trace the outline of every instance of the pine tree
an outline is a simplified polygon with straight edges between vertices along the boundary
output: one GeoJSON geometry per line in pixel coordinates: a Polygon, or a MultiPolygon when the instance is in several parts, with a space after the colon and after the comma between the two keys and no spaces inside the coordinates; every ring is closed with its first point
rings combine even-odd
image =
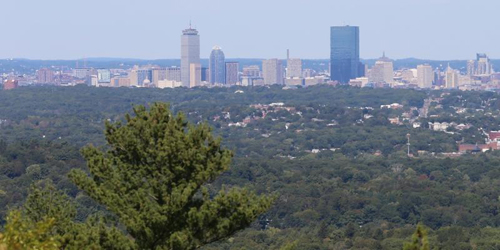
{"type": "Polygon", "coordinates": [[[50,181],[44,181],[30,187],[29,194],[21,210],[23,219],[27,221],[31,224],[44,223],[50,218],[51,228],[46,234],[56,240],[61,249],[66,249],[70,250],[75,249],[106,249],[127,250],[136,248],[134,243],[120,230],[111,223],[108,222],[98,215],[94,215],[90,217],[83,223],[75,221],[76,213],[76,209],[72,200],[65,194],[61,191],[57,190],[50,181]]]}
{"type": "Polygon", "coordinates": [[[119,123],[113,124],[107,122],[105,134],[109,147],[106,152],[92,146],[87,147],[81,150],[88,163],[90,176],[80,170],[73,170],[69,176],[77,186],[117,216],[140,249],[194,249],[209,243],[223,239],[248,226],[261,214],[269,208],[273,199],[267,196],[258,196],[244,189],[222,190],[212,198],[205,186],[229,168],[232,152],[221,147],[221,140],[214,138],[208,125],[204,124],[195,126],[188,123],[183,114],[173,115],[167,104],[157,103],[151,105],[149,112],[143,105],[134,108],[134,116],[126,115],[126,124],[119,123]]]}
{"type": "Polygon", "coordinates": [[[430,250],[430,248],[427,237],[427,232],[424,227],[423,225],[419,224],[415,232],[412,236],[411,242],[405,243],[403,249],[404,250],[430,250]]]}

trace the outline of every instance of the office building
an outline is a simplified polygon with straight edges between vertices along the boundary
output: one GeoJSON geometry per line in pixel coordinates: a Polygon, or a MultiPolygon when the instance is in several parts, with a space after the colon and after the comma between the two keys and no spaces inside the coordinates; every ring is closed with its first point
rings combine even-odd
{"type": "Polygon", "coordinates": [[[359,49],[360,51],[359,38],[359,27],[353,26],[335,26],[331,27],[330,40],[331,53],[330,56],[330,79],[342,83],[348,83],[350,79],[355,79],[359,74],[359,70],[358,68],[360,60],[359,49]]]}
{"type": "Polygon", "coordinates": [[[434,78],[434,74],[433,70],[431,66],[426,64],[427,65],[418,65],[417,68],[417,77],[418,87],[421,88],[430,88],[432,87],[432,83],[434,78]]]}
{"type": "Polygon", "coordinates": [[[392,60],[386,57],[384,52],[382,57],[377,60],[375,64],[370,71],[369,81],[372,83],[393,83],[394,73],[392,60]]]}
{"type": "Polygon", "coordinates": [[[212,84],[224,84],[225,82],[225,56],[223,52],[219,46],[216,46],[212,49],[209,60],[210,82],[212,84]]]}
{"type": "Polygon", "coordinates": [[[459,73],[448,65],[448,67],[445,73],[445,87],[450,89],[451,88],[458,88],[459,77],[459,73]]]}
{"type": "Polygon", "coordinates": [[[484,54],[478,53],[477,55],[475,75],[482,76],[488,76],[494,73],[490,60],[486,54],[484,54]]]}
{"type": "Polygon", "coordinates": [[[110,83],[111,81],[111,73],[109,69],[97,69],[97,82],[100,83],[110,83]]]}
{"type": "Polygon", "coordinates": [[[75,68],[73,71],[73,75],[75,78],[82,79],[86,79],[90,74],[90,69],[88,68],[75,68]]]}
{"type": "Polygon", "coordinates": [[[153,69],[152,70],[152,83],[155,87],[159,87],[158,86],[159,81],[165,80],[167,77],[167,70],[163,68],[155,68],[153,69]]]}
{"type": "Polygon", "coordinates": [[[255,65],[249,65],[251,66],[244,67],[242,71],[242,75],[252,77],[261,77],[262,75],[259,66],[255,65]]]}
{"type": "Polygon", "coordinates": [[[209,68],[203,67],[201,69],[201,81],[204,82],[209,82],[210,78],[210,72],[209,68]]]}
{"type": "Polygon", "coordinates": [[[136,70],[137,74],[137,85],[141,87],[149,87],[149,86],[152,82],[153,77],[152,76],[152,70],[148,69],[140,69],[136,70]]]}
{"type": "Polygon", "coordinates": [[[283,83],[283,69],[282,62],[278,59],[270,59],[268,60],[263,60],[262,67],[264,82],[265,85],[279,84],[282,85],[283,83]]]}
{"type": "Polygon", "coordinates": [[[201,65],[198,63],[192,63],[190,66],[190,79],[188,87],[191,88],[202,85],[201,84],[201,65]]]}
{"type": "Polygon", "coordinates": [[[239,70],[239,63],[237,62],[226,62],[225,65],[225,83],[229,85],[235,85],[239,82],[239,78],[238,74],[239,70]]]}
{"type": "MultiPolygon", "coordinates": [[[[192,68],[196,70],[196,66],[194,67],[190,66],[193,64],[198,65],[200,64],[200,37],[197,30],[190,27],[187,29],[183,30],[183,33],[181,37],[181,81],[184,87],[191,87],[191,77],[192,75],[190,71],[192,68]]],[[[196,72],[193,72],[194,76],[196,76],[196,72]]],[[[201,79],[201,73],[200,76],[201,79]]]]}
{"type": "Polygon", "coordinates": [[[54,82],[54,74],[52,70],[46,68],[42,68],[37,71],[37,79],[39,84],[55,83],[54,82]]]}
{"type": "Polygon", "coordinates": [[[166,80],[177,81],[177,82],[181,82],[181,69],[178,67],[168,67],[170,68],[166,68],[166,80]]]}
{"type": "Polygon", "coordinates": [[[302,77],[302,60],[297,58],[289,58],[291,59],[287,59],[287,64],[286,77],[289,78],[298,78],[302,77]]]}

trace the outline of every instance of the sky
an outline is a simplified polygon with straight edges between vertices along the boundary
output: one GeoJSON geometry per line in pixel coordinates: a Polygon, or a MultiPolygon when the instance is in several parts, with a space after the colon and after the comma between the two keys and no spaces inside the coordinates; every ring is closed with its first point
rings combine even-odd
{"type": "Polygon", "coordinates": [[[490,58],[500,58],[500,0],[139,0],[1,0],[0,47],[0,58],[57,59],[78,59],[86,57],[106,57],[152,59],[172,59],[180,57],[180,32],[189,26],[189,22],[199,30],[201,38],[201,58],[207,58],[213,46],[221,46],[227,58],[286,58],[286,49],[290,49],[291,56],[306,59],[329,59],[329,27],[340,25],[360,26],[360,56],[365,59],[378,58],[384,50],[387,56],[394,59],[411,58],[444,60],[459,59],[473,59],[477,52],[487,53],[490,58]]]}

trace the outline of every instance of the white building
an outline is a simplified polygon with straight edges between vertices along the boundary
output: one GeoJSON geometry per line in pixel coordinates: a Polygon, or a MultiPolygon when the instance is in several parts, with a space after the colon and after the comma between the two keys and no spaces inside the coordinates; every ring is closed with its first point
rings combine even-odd
{"type": "Polygon", "coordinates": [[[291,78],[302,77],[302,60],[297,58],[291,58],[287,60],[287,65],[286,76],[287,78],[291,78]]]}
{"type": "Polygon", "coordinates": [[[267,60],[263,60],[262,66],[263,70],[263,74],[264,82],[265,85],[280,84],[281,86],[284,82],[283,75],[283,67],[281,61],[278,59],[271,59],[267,60]]]}
{"type": "Polygon", "coordinates": [[[432,67],[429,65],[418,65],[417,68],[417,79],[419,88],[431,88],[434,77],[434,75],[432,67]]]}
{"type": "Polygon", "coordinates": [[[385,52],[383,56],[384,57],[379,58],[379,59],[375,64],[370,71],[369,81],[373,83],[393,83],[394,73],[393,67],[393,63],[389,58],[385,57],[385,52]]]}
{"type": "Polygon", "coordinates": [[[445,87],[448,88],[458,88],[459,84],[459,73],[455,70],[453,70],[448,64],[448,67],[445,73],[445,87]]]}

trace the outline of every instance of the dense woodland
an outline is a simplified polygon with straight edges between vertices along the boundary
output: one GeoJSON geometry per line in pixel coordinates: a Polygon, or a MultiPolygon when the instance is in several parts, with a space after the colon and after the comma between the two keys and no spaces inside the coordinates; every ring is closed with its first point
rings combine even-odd
{"type": "Polygon", "coordinates": [[[214,133],[222,138],[224,147],[234,152],[231,168],[207,187],[212,195],[224,187],[246,187],[260,194],[273,194],[277,197],[270,209],[248,228],[227,239],[208,245],[205,249],[324,249],[401,249],[405,241],[409,240],[419,222],[427,227],[431,249],[500,249],[500,155],[499,151],[449,158],[441,153],[457,152],[457,142],[485,142],[482,130],[500,130],[500,95],[490,92],[452,92],[319,86],[287,90],[280,87],[169,89],[94,88],[78,86],[74,87],[24,87],[9,91],[0,91],[0,220],[3,225],[8,211],[23,205],[31,185],[50,179],[57,189],[67,194],[76,205],[76,221],[85,221],[90,215],[109,213],[75,186],[67,177],[72,168],[89,171],[79,150],[90,143],[105,150],[104,130],[106,121],[115,122],[124,121],[125,113],[131,113],[133,105],[146,105],[156,102],[169,102],[173,113],[182,112],[192,123],[212,126],[214,133]],[[471,128],[461,131],[451,129],[445,132],[430,130],[425,124],[436,121],[471,124],[471,128]],[[419,117],[418,110],[428,98],[440,100],[431,104],[428,117],[419,117]],[[399,124],[391,124],[387,118],[402,117],[405,112],[410,116],[399,124]],[[411,134],[411,158],[406,155],[407,134],[411,134]],[[402,109],[387,109],[379,106],[400,102],[402,109]],[[415,129],[409,121],[418,121],[425,125],[415,129]]]}

